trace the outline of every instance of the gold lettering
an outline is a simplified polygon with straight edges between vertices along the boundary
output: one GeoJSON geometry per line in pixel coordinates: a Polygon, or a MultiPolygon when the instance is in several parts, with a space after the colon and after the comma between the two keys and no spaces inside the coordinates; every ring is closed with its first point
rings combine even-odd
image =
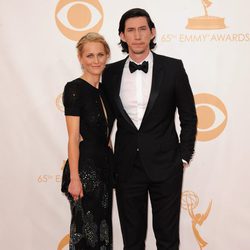
{"type": "Polygon", "coordinates": [[[189,43],[214,42],[249,42],[250,40],[250,34],[248,33],[230,33],[224,34],[226,33],[212,34],[208,33],[200,34],[184,34],[182,33],[178,35],[170,34],[166,34],[162,35],[161,40],[163,42],[172,42],[176,40],[181,43],[189,43]]]}
{"type": "Polygon", "coordinates": [[[55,178],[56,182],[61,182],[62,177],[60,176],[62,175],[56,175],[55,178]]]}
{"type": "Polygon", "coordinates": [[[171,42],[173,35],[169,34],[164,34],[161,39],[162,42],[171,42]]]}

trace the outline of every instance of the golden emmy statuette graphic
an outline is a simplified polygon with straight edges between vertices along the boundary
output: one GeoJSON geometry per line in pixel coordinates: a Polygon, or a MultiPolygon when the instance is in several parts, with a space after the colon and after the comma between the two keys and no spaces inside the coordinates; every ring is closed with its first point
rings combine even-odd
{"type": "Polygon", "coordinates": [[[201,250],[208,244],[200,235],[199,230],[198,232],[197,225],[201,227],[203,223],[208,217],[211,209],[212,203],[212,201],[210,201],[205,213],[195,213],[194,209],[198,206],[199,202],[199,198],[194,192],[190,191],[184,191],[182,194],[182,208],[185,210],[187,210],[192,222],[192,229],[196,240],[201,250]]]}
{"type": "Polygon", "coordinates": [[[204,10],[204,14],[203,16],[193,17],[188,19],[188,23],[186,27],[188,29],[201,30],[205,30],[222,29],[226,28],[224,21],[224,18],[213,16],[209,16],[208,13],[207,9],[211,6],[212,2],[208,0],[201,0],[204,10]]]}

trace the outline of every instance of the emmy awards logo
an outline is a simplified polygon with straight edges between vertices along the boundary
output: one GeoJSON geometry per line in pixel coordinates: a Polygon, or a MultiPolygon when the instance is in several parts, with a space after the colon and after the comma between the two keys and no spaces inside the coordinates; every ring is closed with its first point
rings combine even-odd
{"type": "Polygon", "coordinates": [[[202,226],[203,223],[207,218],[210,212],[212,204],[212,201],[210,201],[205,213],[195,213],[194,209],[198,206],[199,202],[199,198],[194,192],[190,191],[186,191],[182,193],[182,208],[185,210],[187,210],[192,222],[192,229],[196,240],[200,248],[200,250],[202,250],[208,243],[201,237],[197,228],[197,225],[202,226]]]}
{"type": "Polygon", "coordinates": [[[208,0],[201,0],[204,10],[205,14],[203,16],[193,17],[188,19],[188,23],[186,27],[188,29],[202,30],[219,29],[223,29],[226,27],[224,22],[224,18],[222,18],[214,16],[209,16],[208,13],[207,9],[211,6],[212,2],[208,0]]]}

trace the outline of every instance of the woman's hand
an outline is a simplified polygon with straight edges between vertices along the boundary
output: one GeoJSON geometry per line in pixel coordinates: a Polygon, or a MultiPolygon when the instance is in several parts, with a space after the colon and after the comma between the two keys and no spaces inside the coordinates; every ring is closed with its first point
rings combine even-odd
{"type": "Polygon", "coordinates": [[[71,180],[68,188],[68,192],[70,193],[75,201],[77,201],[79,197],[82,198],[83,196],[83,191],[82,184],[80,180],[81,179],[75,179],[71,180]]]}

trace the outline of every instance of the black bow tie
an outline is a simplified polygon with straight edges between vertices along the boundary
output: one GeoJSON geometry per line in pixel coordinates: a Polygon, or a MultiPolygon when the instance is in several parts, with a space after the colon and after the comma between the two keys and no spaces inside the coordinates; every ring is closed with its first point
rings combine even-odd
{"type": "Polygon", "coordinates": [[[131,73],[135,72],[137,70],[141,70],[146,73],[148,72],[148,63],[149,62],[145,61],[141,64],[137,64],[131,61],[129,63],[129,69],[131,73]]]}

